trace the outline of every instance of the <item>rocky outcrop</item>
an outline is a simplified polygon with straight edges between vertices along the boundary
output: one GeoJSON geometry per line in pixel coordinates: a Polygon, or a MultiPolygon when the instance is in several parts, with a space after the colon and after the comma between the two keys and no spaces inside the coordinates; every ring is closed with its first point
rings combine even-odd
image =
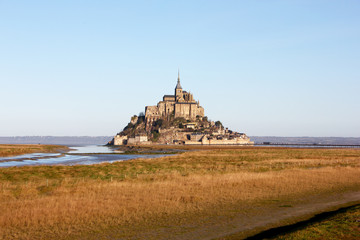
{"type": "Polygon", "coordinates": [[[245,133],[241,133],[235,132],[223,127],[220,121],[214,122],[208,120],[206,116],[205,118],[198,117],[193,123],[183,118],[178,118],[170,117],[169,119],[161,118],[152,122],[145,122],[143,116],[137,116],[137,118],[132,117],[130,121],[124,130],[117,134],[110,144],[117,145],[155,144],[165,144],[210,145],[252,145],[253,143],[245,133]],[[136,123],[133,119],[137,119],[136,123]]]}

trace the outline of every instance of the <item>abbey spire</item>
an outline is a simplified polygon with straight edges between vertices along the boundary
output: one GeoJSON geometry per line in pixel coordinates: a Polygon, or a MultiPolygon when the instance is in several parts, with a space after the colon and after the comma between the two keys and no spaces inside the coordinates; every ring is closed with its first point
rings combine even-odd
{"type": "Polygon", "coordinates": [[[180,84],[180,74],[178,69],[178,75],[177,84],[175,90],[178,89],[182,89],[181,85],[180,84]]]}

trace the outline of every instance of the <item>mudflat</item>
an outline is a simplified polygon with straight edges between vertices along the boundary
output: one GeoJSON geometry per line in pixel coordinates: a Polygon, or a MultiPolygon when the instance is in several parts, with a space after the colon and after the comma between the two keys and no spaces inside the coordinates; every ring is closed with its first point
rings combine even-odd
{"type": "Polygon", "coordinates": [[[306,219],[318,213],[357,203],[360,199],[360,151],[356,149],[304,149],[249,147],[216,147],[190,151],[167,157],[152,159],[140,159],[113,163],[84,166],[51,166],[15,167],[0,169],[0,234],[3,239],[105,239],[242,239],[270,228],[306,219]]]}

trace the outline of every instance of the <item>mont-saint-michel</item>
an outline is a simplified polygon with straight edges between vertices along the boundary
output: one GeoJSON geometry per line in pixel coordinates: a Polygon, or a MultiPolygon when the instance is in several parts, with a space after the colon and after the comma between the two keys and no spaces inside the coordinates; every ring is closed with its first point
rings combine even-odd
{"type": "Polygon", "coordinates": [[[183,90],[180,81],[180,75],[178,71],[177,83],[175,87],[174,95],[164,95],[162,100],[155,106],[145,106],[145,113],[141,113],[137,116],[132,116],[130,121],[126,127],[114,137],[109,144],[114,145],[152,144],[175,144],[198,145],[252,145],[253,143],[246,134],[230,130],[224,127],[220,121],[212,121],[204,114],[205,110],[200,105],[199,101],[196,101],[192,93],[183,90]]]}
{"type": "Polygon", "coordinates": [[[141,1],[58,1],[0,1],[0,19],[1,25],[0,53],[0,100],[1,104],[0,147],[0,240],[47,240],[100,240],[105,239],[128,240],[268,239],[360,239],[360,114],[359,110],[360,1],[141,1]]]}

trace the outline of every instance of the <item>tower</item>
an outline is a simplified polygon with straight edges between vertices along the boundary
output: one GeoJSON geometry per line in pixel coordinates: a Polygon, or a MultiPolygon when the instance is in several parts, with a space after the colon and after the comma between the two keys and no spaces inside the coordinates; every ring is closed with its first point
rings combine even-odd
{"type": "Polygon", "coordinates": [[[180,82],[180,76],[179,71],[178,69],[178,73],[177,84],[175,90],[175,99],[176,101],[182,92],[182,88],[180,82]]]}

